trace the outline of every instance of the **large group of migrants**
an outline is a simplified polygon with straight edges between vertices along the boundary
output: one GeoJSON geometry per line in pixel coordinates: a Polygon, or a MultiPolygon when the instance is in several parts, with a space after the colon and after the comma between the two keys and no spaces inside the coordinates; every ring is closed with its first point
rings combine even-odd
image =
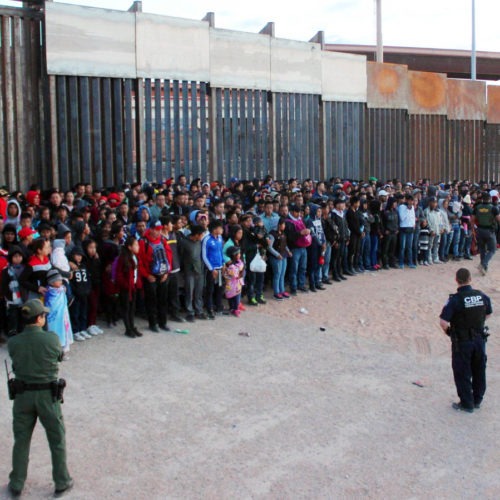
{"type": "Polygon", "coordinates": [[[96,189],[81,182],[65,193],[54,189],[43,192],[35,185],[26,193],[0,189],[1,244],[0,259],[0,327],[8,338],[23,330],[21,306],[29,298],[40,298],[50,310],[47,328],[57,333],[66,354],[73,340],[81,341],[103,333],[96,318],[111,328],[120,318],[125,324],[125,336],[141,337],[135,323],[136,313],[147,318],[151,332],[170,331],[167,320],[181,322],[214,319],[221,314],[240,315],[248,306],[265,305],[264,286],[272,288],[267,300],[284,301],[299,293],[322,291],[360,273],[441,264],[449,260],[472,259],[478,234],[484,228],[494,237],[484,243],[480,271],[485,274],[498,241],[498,228],[476,210],[484,203],[490,212],[498,213],[498,185],[492,182],[458,182],[434,184],[425,179],[405,184],[396,179],[384,183],[375,178],[359,182],[331,178],[328,182],[292,179],[282,182],[270,178],[242,181],[233,177],[227,185],[217,181],[209,183],[183,176],[160,183],[136,183],[108,189],[96,189]]]}

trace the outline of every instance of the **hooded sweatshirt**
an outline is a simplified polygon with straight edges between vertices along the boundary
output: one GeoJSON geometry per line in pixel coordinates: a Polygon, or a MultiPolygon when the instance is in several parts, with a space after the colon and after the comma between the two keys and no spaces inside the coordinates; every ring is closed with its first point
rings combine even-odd
{"type": "Polygon", "coordinates": [[[21,214],[21,209],[20,205],[18,201],[14,199],[12,199],[7,201],[7,216],[4,222],[5,225],[10,224],[14,225],[17,228],[15,229],[19,228],[20,224],[21,214]],[[14,204],[17,208],[17,215],[15,216],[10,216],[9,213],[9,206],[14,204]]]}

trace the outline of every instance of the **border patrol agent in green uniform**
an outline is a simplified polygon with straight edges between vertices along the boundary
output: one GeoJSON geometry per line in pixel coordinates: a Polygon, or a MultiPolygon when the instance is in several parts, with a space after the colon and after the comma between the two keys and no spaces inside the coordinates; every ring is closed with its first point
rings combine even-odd
{"type": "Polygon", "coordinates": [[[27,475],[30,445],[33,431],[38,418],[45,429],[52,457],[52,473],[55,486],[55,495],[60,496],[73,486],[73,481],[68,472],[66,462],[65,428],[61,408],[63,380],[58,380],[58,364],[62,359],[62,350],[57,334],[43,330],[49,310],[37,298],[26,302],[22,309],[22,313],[27,325],[21,333],[11,338],[8,343],[8,351],[11,358],[15,379],[9,380],[9,395],[14,398],[13,409],[13,424],[14,444],[12,458],[12,471],[9,477],[9,491],[14,497],[21,494],[27,475]]]}

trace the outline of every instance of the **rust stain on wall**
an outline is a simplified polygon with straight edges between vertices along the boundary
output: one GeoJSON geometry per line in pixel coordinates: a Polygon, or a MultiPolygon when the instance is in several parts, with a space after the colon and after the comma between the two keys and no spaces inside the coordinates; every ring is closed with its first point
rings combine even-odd
{"type": "Polygon", "coordinates": [[[487,108],[486,101],[486,86],[485,82],[477,81],[454,79],[448,79],[448,110],[447,114],[449,119],[456,120],[485,120],[487,108]]]}
{"type": "Polygon", "coordinates": [[[487,119],[488,123],[493,124],[500,124],[500,86],[491,86],[491,85],[487,87],[487,103],[488,107],[487,112],[487,119]]]}
{"type": "Polygon", "coordinates": [[[446,75],[437,73],[426,72],[408,71],[409,81],[409,97],[408,101],[409,107],[410,114],[447,114],[447,80],[446,75]]]}
{"type": "Polygon", "coordinates": [[[408,69],[406,65],[401,65],[381,63],[367,62],[368,87],[367,91],[368,103],[368,107],[373,108],[386,108],[407,109],[408,105],[408,69]]]}

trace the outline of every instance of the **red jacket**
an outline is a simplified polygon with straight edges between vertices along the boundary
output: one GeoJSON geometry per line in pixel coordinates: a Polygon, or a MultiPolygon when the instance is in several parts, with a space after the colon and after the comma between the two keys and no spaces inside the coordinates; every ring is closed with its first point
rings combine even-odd
{"type": "Polygon", "coordinates": [[[135,272],[133,261],[129,261],[128,268],[126,265],[125,259],[123,255],[119,255],[116,266],[116,284],[120,291],[125,290],[129,290],[129,298],[132,298],[132,292],[134,289],[138,289],[142,288],[142,282],[141,277],[139,271],[137,274],[137,282],[134,283],[134,270],[135,272]]]}
{"type": "Polygon", "coordinates": [[[140,248],[138,257],[139,263],[139,274],[145,279],[152,274],[151,272],[151,268],[153,261],[153,248],[151,244],[145,242],[146,239],[154,245],[158,244],[162,241],[165,249],[165,253],[169,264],[169,268],[172,269],[172,251],[165,237],[161,236],[154,240],[152,240],[149,230],[145,232],[144,237],[139,242],[139,248],[140,248]]]}

